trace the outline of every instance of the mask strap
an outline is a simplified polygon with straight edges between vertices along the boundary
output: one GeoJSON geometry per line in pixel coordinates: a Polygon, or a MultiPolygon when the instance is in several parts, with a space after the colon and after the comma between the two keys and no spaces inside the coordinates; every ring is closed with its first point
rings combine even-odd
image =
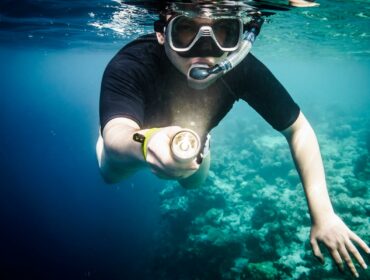
{"type": "Polygon", "coordinates": [[[165,31],[165,29],[170,21],[175,17],[179,15],[175,13],[173,13],[169,16],[171,17],[167,20],[165,19],[166,15],[165,14],[164,18],[160,18],[160,19],[155,21],[154,24],[154,30],[155,32],[164,33],[165,31]]]}

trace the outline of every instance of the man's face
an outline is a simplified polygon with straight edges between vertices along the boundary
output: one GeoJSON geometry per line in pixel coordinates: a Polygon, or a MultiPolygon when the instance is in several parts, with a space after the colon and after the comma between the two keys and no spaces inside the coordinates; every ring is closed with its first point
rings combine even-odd
{"type": "MultiPolygon", "coordinates": [[[[228,53],[224,52],[220,57],[214,57],[210,56],[204,57],[185,57],[181,56],[175,51],[171,48],[165,34],[157,33],[157,39],[160,44],[164,45],[166,53],[169,59],[178,70],[186,76],[191,65],[196,64],[205,64],[211,67],[215,65],[221,61],[225,59],[228,53]]],[[[210,25],[212,19],[202,18],[193,18],[197,23],[203,25],[210,25]]],[[[167,20],[170,19],[168,15],[167,20]]]]}

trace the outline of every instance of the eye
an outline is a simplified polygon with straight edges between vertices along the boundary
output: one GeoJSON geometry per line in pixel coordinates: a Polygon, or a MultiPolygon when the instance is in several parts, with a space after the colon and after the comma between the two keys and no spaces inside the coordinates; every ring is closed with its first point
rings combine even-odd
{"type": "Polygon", "coordinates": [[[213,27],[216,30],[226,32],[238,32],[239,30],[239,24],[236,20],[224,19],[222,20],[220,20],[216,21],[213,27]]]}
{"type": "Polygon", "coordinates": [[[193,25],[189,23],[184,23],[180,25],[178,25],[177,29],[183,31],[190,31],[188,32],[195,30],[195,29],[194,25],[193,25]]]}

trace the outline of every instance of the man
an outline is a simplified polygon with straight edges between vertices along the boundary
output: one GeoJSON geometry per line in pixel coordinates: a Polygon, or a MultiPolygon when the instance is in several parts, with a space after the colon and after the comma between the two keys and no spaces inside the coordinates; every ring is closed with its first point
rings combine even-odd
{"type": "Polygon", "coordinates": [[[202,160],[178,161],[170,149],[171,139],[184,128],[194,130],[200,137],[203,146],[208,147],[208,132],[216,126],[232,107],[236,100],[242,99],[255,109],[273,128],[279,131],[286,137],[304,188],[312,221],[311,242],[314,255],[322,261],[324,260],[317,242],[323,242],[328,248],[333,259],[342,271],[344,261],[354,275],[358,277],[358,273],[350,257],[351,253],[365,270],[366,265],[362,257],[351,241],[355,241],[365,252],[370,253],[370,248],[354,233],[350,230],[334,212],[327,191],[323,166],[315,133],[298,106],[283,87],[266,67],[251,54],[247,54],[254,36],[258,34],[261,22],[258,13],[247,19],[237,16],[221,16],[216,19],[203,13],[190,17],[177,13],[162,14],[162,19],[156,26],[156,34],[143,36],[127,45],[114,57],[107,67],[102,82],[100,105],[101,134],[97,144],[97,154],[100,170],[106,182],[115,183],[147,165],[158,177],[179,180],[180,184],[187,188],[198,187],[206,179],[210,163],[210,152],[202,152],[202,160]],[[248,31],[249,42],[243,40],[243,31],[248,31]],[[220,72],[216,71],[220,65],[229,65],[220,72]]]}

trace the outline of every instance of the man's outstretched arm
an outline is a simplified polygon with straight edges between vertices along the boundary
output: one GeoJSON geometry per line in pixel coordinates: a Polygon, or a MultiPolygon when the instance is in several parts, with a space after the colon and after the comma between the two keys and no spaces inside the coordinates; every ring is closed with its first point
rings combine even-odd
{"type": "Polygon", "coordinates": [[[324,243],[328,249],[332,257],[340,270],[343,270],[343,262],[346,262],[353,274],[358,277],[358,274],[349,254],[352,254],[365,270],[367,267],[362,257],[352,242],[357,243],[366,253],[370,253],[370,249],[362,239],[349,229],[335,213],[332,206],[327,189],[324,170],[318,143],[316,136],[310,124],[301,112],[298,119],[288,128],[281,132],[287,138],[295,164],[303,185],[308,205],[312,224],[310,241],[315,256],[323,262],[325,261],[318,245],[318,241],[324,243]]]}
{"type": "Polygon", "coordinates": [[[182,129],[177,126],[172,126],[160,128],[155,133],[151,135],[147,145],[147,154],[145,159],[144,157],[141,143],[139,143],[133,140],[133,136],[136,132],[146,136],[147,129],[141,130],[138,124],[129,118],[119,117],[111,120],[106,124],[103,130],[103,135],[99,137],[96,147],[97,157],[101,173],[104,179],[108,183],[117,183],[121,180],[131,175],[139,169],[147,166],[151,169],[153,173],[162,178],[173,179],[182,179],[188,177],[198,170],[199,165],[196,161],[184,163],[176,161],[173,157],[170,148],[170,142],[173,136],[182,129]]]}

